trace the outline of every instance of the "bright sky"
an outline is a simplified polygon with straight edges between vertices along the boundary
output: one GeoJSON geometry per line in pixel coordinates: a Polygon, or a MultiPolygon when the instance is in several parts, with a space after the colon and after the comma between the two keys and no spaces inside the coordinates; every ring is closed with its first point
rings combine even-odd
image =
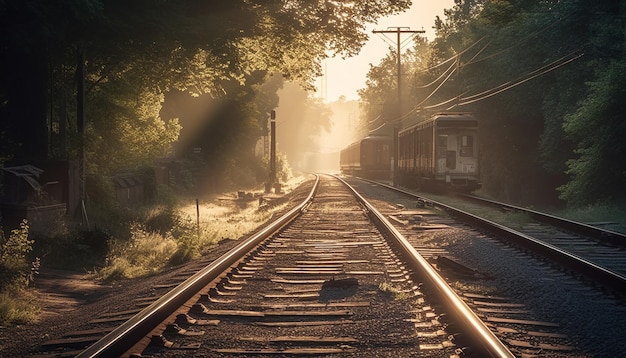
{"type": "MultiPolygon", "coordinates": [[[[378,24],[371,24],[366,27],[369,35],[369,40],[363,47],[357,56],[343,60],[339,58],[328,59],[324,65],[326,76],[325,92],[322,86],[323,82],[321,78],[316,83],[318,90],[317,95],[321,96],[326,92],[325,101],[330,102],[335,101],[343,94],[347,100],[358,100],[357,90],[365,87],[366,76],[370,68],[369,64],[378,65],[381,59],[385,57],[390,50],[390,45],[396,51],[396,34],[387,34],[388,39],[382,38],[383,34],[373,34],[371,30],[385,30],[389,27],[408,27],[412,30],[422,30],[427,31],[422,35],[431,40],[435,37],[433,28],[435,18],[438,14],[443,20],[443,10],[452,8],[455,0],[413,0],[413,6],[408,10],[401,14],[380,19],[378,24]]],[[[412,44],[406,41],[403,49],[409,48],[412,44]]],[[[407,39],[409,35],[405,34],[401,36],[402,42],[407,39]]]]}

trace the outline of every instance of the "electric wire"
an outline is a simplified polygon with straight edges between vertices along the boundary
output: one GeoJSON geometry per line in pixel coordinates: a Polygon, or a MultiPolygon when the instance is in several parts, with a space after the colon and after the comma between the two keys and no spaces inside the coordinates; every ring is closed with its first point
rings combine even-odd
{"type": "MultiPolygon", "coordinates": [[[[494,40],[492,39],[485,45],[465,63],[461,65],[460,60],[461,56],[469,51],[484,40],[487,36],[483,36],[462,51],[447,59],[435,65],[423,70],[417,72],[415,75],[433,70],[442,66],[449,62],[454,61],[445,71],[429,84],[416,87],[414,88],[427,88],[434,85],[445,76],[445,80],[436,87],[430,94],[417,105],[407,113],[396,118],[391,122],[398,122],[412,114],[418,112],[422,109],[432,109],[444,106],[454,101],[458,102],[445,110],[449,110],[459,106],[467,105],[473,103],[486,99],[522,84],[554,70],[576,60],[584,55],[581,53],[573,58],[567,59],[570,56],[581,50],[577,50],[545,66],[521,76],[518,80],[512,81],[508,81],[488,90],[463,98],[463,94],[456,96],[434,105],[423,106],[451,77],[453,73],[458,73],[467,66],[477,63],[499,56],[508,51],[527,42],[533,38],[546,31],[546,28],[541,28],[528,35],[522,40],[500,51],[477,60],[478,57],[491,45],[494,40]],[[565,60],[562,64],[558,62],[565,60]]],[[[571,16],[571,13],[566,16],[558,19],[550,24],[548,28],[555,26],[558,23],[571,16]]],[[[380,116],[375,119],[378,120],[380,116]]]]}
{"type": "MultiPolygon", "coordinates": [[[[476,97],[476,95],[471,96],[466,98],[461,98],[460,100],[465,102],[460,102],[456,105],[450,108],[451,109],[457,106],[462,106],[480,101],[486,99],[522,84],[545,74],[572,62],[584,56],[584,53],[579,53],[579,54],[561,63],[556,63],[562,60],[564,59],[562,58],[554,62],[555,65],[531,76],[527,78],[519,80],[507,86],[496,91],[474,99],[468,100],[470,98],[476,97]]],[[[575,53],[579,51],[573,52],[575,53]]]]}
{"type": "Polygon", "coordinates": [[[580,49],[568,54],[548,64],[528,73],[514,81],[508,81],[504,83],[490,89],[477,94],[472,95],[461,99],[462,100],[468,100],[482,96],[494,91],[498,91],[502,88],[509,87],[511,83],[515,83],[521,81],[527,81],[523,78],[528,77],[526,78],[530,79],[536,78],[535,74],[542,74],[546,73],[550,71],[559,67],[552,68],[550,67],[555,66],[560,62],[565,60],[569,57],[574,55],[578,52],[580,52],[580,49]],[[545,71],[548,69],[548,71],[546,72],[545,71]]]}
{"type": "MultiPolygon", "coordinates": [[[[422,105],[432,97],[446,82],[450,79],[453,74],[457,73],[457,69],[458,67],[459,66],[455,67],[441,83],[425,98],[416,106],[419,107],[422,105]]],[[[458,57],[457,60],[458,62],[458,57]]],[[[454,65],[457,63],[453,64],[454,65]]]]}
{"type": "Polygon", "coordinates": [[[448,71],[454,68],[458,64],[455,62],[453,62],[446,70],[442,72],[442,74],[430,83],[426,85],[418,86],[414,87],[417,89],[422,89],[427,88],[435,84],[436,83],[446,75],[448,71]]]}

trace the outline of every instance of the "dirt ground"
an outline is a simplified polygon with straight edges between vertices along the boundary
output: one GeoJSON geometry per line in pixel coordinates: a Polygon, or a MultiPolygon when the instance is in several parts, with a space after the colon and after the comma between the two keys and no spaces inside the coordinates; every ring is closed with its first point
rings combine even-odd
{"type": "Polygon", "coordinates": [[[41,270],[40,274],[36,278],[33,285],[36,293],[40,298],[42,309],[40,313],[40,319],[61,315],[66,312],[70,312],[87,303],[94,300],[99,293],[106,290],[111,287],[100,284],[92,279],[89,274],[55,269],[46,268],[41,270]]]}

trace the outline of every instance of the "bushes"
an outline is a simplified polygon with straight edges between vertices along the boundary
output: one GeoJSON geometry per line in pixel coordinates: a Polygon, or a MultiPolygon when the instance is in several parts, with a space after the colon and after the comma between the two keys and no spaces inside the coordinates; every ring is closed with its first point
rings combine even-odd
{"type": "Polygon", "coordinates": [[[31,321],[35,319],[38,309],[31,295],[25,293],[25,288],[32,282],[40,264],[38,257],[32,262],[28,259],[28,255],[32,250],[33,240],[29,240],[29,225],[25,219],[20,224],[19,228],[12,230],[8,238],[5,238],[2,230],[0,230],[0,323],[23,323],[31,321]]]}
{"type": "Polygon", "coordinates": [[[125,241],[115,240],[111,241],[109,254],[106,260],[105,267],[98,272],[97,276],[104,280],[109,280],[147,276],[159,272],[167,265],[169,258],[176,249],[177,245],[175,240],[169,235],[163,236],[159,233],[149,232],[136,223],[132,228],[132,235],[129,241],[125,241]]]}
{"type": "Polygon", "coordinates": [[[34,241],[29,239],[29,227],[27,221],[23,220],[20,224],[19,228],[13,230],[8,238],[4,239],[4,235],[0,230],[0,284],[2,288],[15,285],[18,287],[26,287],[33,279],[34,272],[33,267],[38,265],[39,260],[37,258],[34,263],[30,264],[26,256],[32,251],[32,245],[34,241]]]}
{"type": "Polygon", "coordinates": [[[196,257],[200,249],[200,245],[197,232],[193,224],[176,213],[173,208],[165,206],[159,206],[146,211],[141,219],[130,225],[130,239],[121,238],[110,240],[108,254],[103,268],[99,269],[96,276],[103,280],[110,280],[132,278],[152,275],[159,272],[169,265],[179,264],[190,260],[196,257]]]}

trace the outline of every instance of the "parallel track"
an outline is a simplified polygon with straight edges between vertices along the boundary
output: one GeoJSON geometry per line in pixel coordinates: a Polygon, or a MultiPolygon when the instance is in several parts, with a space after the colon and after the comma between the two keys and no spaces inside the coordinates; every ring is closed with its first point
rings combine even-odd
{"type": "MultiPolygon", "coordinates": [[[[541,238],[536,235],[531,235],[497,223],[466,211],[441,202],[426,198],[409,191],[380,183],[376,184],[401,193],[443,209],[450,214],[467,222],[485,229],[522,247],[529,249],[590,278],[599,284],[607,287],[622,295],[626,295],[626,277],[624,273],[626,253],[622,248],[626,241],[626,235],[606,230],[526,209],[511,206],[511,209],[527,212],[533,216],[549,222],[553,225],[557,225],[576,232],[582,232],[586,235],[609,240],[609,244],[596,241],[591,243],[580,236],[576,238],[583,241],[574,246],[559,245],[557,240],[546,240],[546,234],[541,238]],[[602,244],[601,255],[607,257],[607,250],[611,251],[608,255],[613,259],[604,262],[612,262],[615,267],[611,265],[604,265],[596,259],[588,258],[584,251],[585,249],[602,244]],[[583,249],[578,251],[573,250],[576,246],[583,249]]],[[[557,238],[562,238],[569,242],[574,238],[557,234],[557,238]]],[[[491,201],[490,205],[504,206],[504,204],[491,201]]]]}
{"type": "Polygon", "coordinates": [[[508,230],[504,233],[480,221],[457,214],[448,206],[373,182],[350,178],[349,182],[371,201],[390,219],[409,241],[437,270],[464,300],[515,354],[521,356],[552,356],[567,357],[596,356],[621,356],[626,346],[620,334],[626,327],[626,321],[621,319],[626,313],[624,297],[614,288],[606,290],[606,282],[588,279],[592,275],[580,275],[576,270],[566,269],[557,260],[549,259],[522,244],[524,238],[510,239],[508,230]]]}
{"type": "Polygon", "coordinates": [[[588,236],[626,249],[626,234],[579,222],[534,210],[492,200],[473,195],[463,195],[461,196],[481,203],[526,213],[530,216],[541,222],[556,226],[575,233],[588,236]]]}

